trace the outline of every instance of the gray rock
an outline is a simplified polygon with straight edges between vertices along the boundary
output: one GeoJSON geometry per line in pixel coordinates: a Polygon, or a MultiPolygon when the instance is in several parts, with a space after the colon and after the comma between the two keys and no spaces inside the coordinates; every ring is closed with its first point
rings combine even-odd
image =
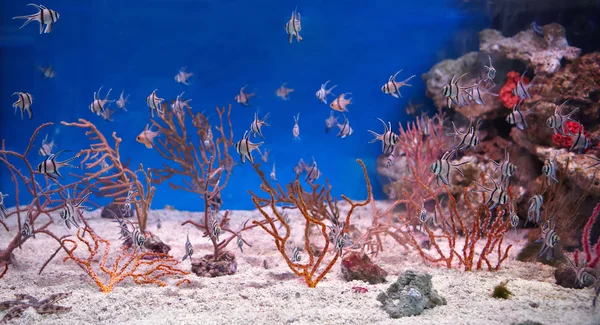
{"type": "Polygon", "coordinates": [[[436,290],[432,288],[431,275],[427,274],[418,274],[414,271],[408,270],[397,279],[386,291],[381,293],[377,296],[377,300],[383,304],[382,308],[388,313],[391,318],[396,318],[419,315],[426,309],[430,309],[440,305],[446,305],[446,299],[438,294],[436,290]]]}

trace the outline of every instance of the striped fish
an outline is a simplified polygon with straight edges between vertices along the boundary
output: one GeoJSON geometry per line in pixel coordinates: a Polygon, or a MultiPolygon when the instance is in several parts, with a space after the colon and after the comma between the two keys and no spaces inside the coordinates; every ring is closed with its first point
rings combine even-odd
{"type": "Polygon", "coordinates": [[[450,173],[452,169],[456,170],[460,175],[464,177],[462,170],[458,167],[471,162],[467,161],[460,163],[456,164],[452,164],[449,160],[456,151],[454,148],[453,150],[445,152],[442,157],[434,162],[430,167],[430,171],[435,175],[438,186],[440,186],[440,180],[449,187],[450,183],[449,181],[450,177],[450,173]]]}
{"type": "Polygon", "coordinates": [[[586,270],[587,268],[587,260],[583,260],[582,266],[577,266],[575,262],[574,262],[569,258],[567,256],[567,259],[575,271],[576,275],[576,284],[580,287],[582,288],[588,285],[593,284],[596,280],[596,278],[586,270]]]}
{"type": "Polygon", "coordinates": [[[253,134],[254,136],[258,135],[260,138],[264,139],[264,137],[261,131],[261,127],[264,126],[269,126],[271,125],[266,123],[266,120],[269,115],[269,113],[268,113],[261,119],[259,119],[257,114],[255,111],[253,123],[251,123],[250,130],[253,134]]]}
{"type": "Polygon", "coordinates": [[[288,242],[288,247],[290,247],[291,251],[290,261],[293,263],[295,263],[300,262],[302,258],[299,250],[298,247],[290,242],[288,242]]]}
{"type": "Polygon", "coordinates": [[[32,227],[29,222],[29,220],[26,220],[21,229],[21,234],[22,238],[26,238],[31,237],[35,238],[35,234],[32,227]]]}
{"type": "Polygon", "coordinates": [[[51,178],[56,179],[57,177],[64,178],[60,173],[59,170],[62,167],[81,168],[78,166],[68,164],[75,159],[79,158],[79,155],[76,155],[73,157],[61,162],[56,161],[57,156],[62,153],[70,150],[65,149],[58,152],[54,154],[49,156],[37,166],[37,172],[43,174],[51,178]]]}
{"type": "Polygon", "coordinates": [[[561,106],[556,106],[555,109],[554,114],[547,119],[546,122],[547,126],[552,129],[554,134],[558,133],[562,135],[566,135],[564,131],[564,127],[565,123],[569,120],[574,121],[571,117],[573,114],[579,110],[579,108],[576,108],[568,114],[564,115],[561,114],[562,109],[565,104],[571,100],[567,100],[560,105],[561,106]]]}
{"type": "Polygon", "coordinates": [[[507,191],[496,182],[493,178],[488,176],[488,178],[492,180],[494,184],[494,188],[492,189],[485,186],[477,181],[472,181],[477,185],[483,189],[481,190],[475,190],[475,192],[490,192],[489,196],[487,201],[483,204],[487,206],[491,201],[492,205],[488,209],[493,210],[499,205],[503,205],[509,202],[509,196],[507,191]]]}
{"type": "Polygon", "coordinates": [[[514,229],[516,234],[518,235],[518,226],[520,218],[519,217],[514,209],[514,207],[511,207],[511,210],[509,218],[510,218],[510,224],[512,229],[514,229]]]}
{"type": "Polygon", "coordinates": [[[487,77],[485,80],[491,81],[494,86],[495,84],[493,80],[495,78],[496,74],[496,70],[492,63],[491,56],[488,55],[489,60],[490,64],[489,66],[484,66],[487,72],[487,77]]]}
{"type": "Polygon", "coordinates": [[[154,117],[154,111],[155,111],[160,115],[161,115],[165,112],[161,109],[161,105],[164,100],[163,98],[160,98],[156,96],[157,89],[156,89],[147,97],[146,102],[147,100],[147,105],[150,109],[151,117],[154,117]]]}
{"type": "Polygon", "coordinates": [[[250,106],[250,104],[249,99],[256,95],[253,93],[247,93],[246,91],[247,85],[246,85],[241,88],[239,92],[234,98],[238,103],[245,107],[250,106]]]}
{"type": "Polygon", "coordinates": [[[52,30],[54,22],[55,24],[60,17],[59,13],[53,10],[49,9],[43,5],[38,5],[31,3],[27,5],[36,7],[39,11],[35,14],[24,16],[17,16],[12,19],[27,19],[26,22],[19,28],[21,29],[30,22],[34,21],[38,21],[40,24],[40,34],[45,33],[50,33],[52,30]]]}
{"type": "Polygon", "coordinates": [[[217,219],[214,215],[216,213],[212,212],[210,218],[209,217],[210,227],[210,237],[215,239],[216,242],[219,242],[219,237],[221,233],[221,228],[217,219]]]}
{"type": "Polygon", "coordinates": [[[504,185],[504,188],[508,188],[510,178],[516,173],[517,166],[510,162],[510,156],[508,152],[505,147],[505,159],[500,163],[493,161],[495,160],[490,160],[495,166],[494,172],[500,167],[501,176],[500,185],[504,185]]]}
{"type": "MultiPolygon", "coordinates": [[[[433,214],[429,214],[425,208],[424,204],[425,200],[423,199],[419,216],[420,226],[420,231],[422,231],[423,227],[426,223],[429,227],[433,226],[437,226],[439,224],[437,218],[437,211],[434,206],[433,214]]],[[[440,202],[440,206],[442,205],[443,199],[440,202]]]]}
{"type": "Polygon", "coordinates": [[[580,123],[579,125],[577,134],[573,134],[569,132],[569,137],[570,137],[572,141],[572,145],[569,150],[570,151],[577,151],[579,155],[580,154],[584,151],[588,149],[590,145],[590,142],[583,132],[583,127],[580,123]]]}
{"type": "Polygon", "coordinates": [[[317,168],[317,164],[313,156],[313,163],[310,168],[310,169],[307,170],[306,182],[311,183],[316,180],[322,175],[321,171],[317,168]]]}
{"type": "Polygon", "coordinates": [[[86,193],[77,204],[72,204],[66,200],[62,209],[60,212],[60,217],[64,220],[66,225],[68,229],[71,229],[71,223],[76,228],[80,228],[79,224],[76,221],[76,215],[80,206],[82,202],[84,202],[91,193],[91,192],[86,193]]]}
{"type": "Polygon", "coordinates": [[[250,142],[249,138],[250,134],[246,130],[243,137],[243,138],[234,144],[234,147],[237,153],[240,154],[240,158],[243,164],[248,159],[252,165],[254,162],[252,155],[252,150],[256,150],[261,154],[259,147],[265,142],[254,143],[250,142]]]}
{"type": "Polygon", "coordinates": [[[453,121],[452,124],[454,131],[453,133],[447,133],[448,136],[454,136],[460,139],[459,143],[455,147],[455,149],[460,150],[465,150],[471,147],[475,149],[479,143],[478,134],[478,129],[482,121],[480,118],[475,126],[472,125],[472,120],[470,120],[469,125],[466,132],[460,132],[453,121]]]}
{"type": "Polygon", "coordinates": [[[532,112],[533,107],[529,110],[525,112],[521,111],[519,107],[520,107],[524,100],[520,100],[517,104],[514,105],[511,113],[506,117],[505,121],[511,125],[515,125],[518,129],[523,131],[528,125],[525,119],[525,118],[528,114],[532,112]]]}
{"type": "Polygon", "coordinates": [[[399,88],[406,86],[412,87],[413,86],[407,83],[410,79],[411,79],[415,77],[417,75],[413,75],[404,80],[399,82],[395,79],[398,74],[404,70],[402,69],[401,69],[393,75],[389,77],[388,81],[381,87],[381,91],[385,94],[388,94],[395,98],[399,98],[402,97],[399,88]]]}
{"type": "Polygon", "coordinates": [[[489,79],[484,79],[479,82],[471,87],[471,88],[465,90],[465,94],[466,94],[469,100],[474,102],[478,105],[486,105],[486,102],[483,96],[485,94],[493,96],[498,97],[498,95],[490,92],[485,89],[482,90],[481,87],[482,82],[484,82],[489,79]]]}
{"type": "Polygon", "coordinates": [[[459,95],[474,86],[464,87],[458,85],[459,81],[468,74],[466,72],[457,78],[453,76],[450,82],[442,88],[442,92],[443,96],[447,98],[447,105],[449,109],[453,103],[459,107],[464,106],[460,101],[459,95]]]}
{"type": "Polygon", "coordinates": [[[344,118],[344,124],[340,124],[338,123],[337,125],[340,130],[337,136],[343,139],[344,138],[353,134],[353,128],[350,126],[349,121],[346,116],[347,115],[343,114],[344,118]]]}
{"type": "Polygon", "coordinates": [[[9,196],[9,194],[3,194],[1,191],[0,193],[0,220],[2,220],[6,219],[8,215],[8,211],[3,202],[4,198],[9,196]]]}
{"type": "Polygon", "coordinates": [[[327,84],[331,81],[329,80],[322,84],[319,90],[315,94],[321,103],[323,103],[327,104],[327,97],[328,95],[332,95],[336,95],[332,94],[332,90],[338,86],[336,85],[332,86],[330,89],[326,89],[327,84]]]}
{"type": "Polygon", "coordinates": [[[528,217],[526,223],[529,222],[540,224],[541,222],[541,209],[543,205],[544,201],[544,199],[542,195],[541,194],[537,194],[530,198],[529,201],[528,217]]]}
{"type": "Polygon", "coordinates": [[[95,91],[94,94],[94,99],[92,103],[89,105],[90,112],[91,111],[99,116],[105,114],[105,109],[109,108],[108,107],[107,104],[114,102],[116,100],[109,100],[108,98],[112,89],[109,89],[104,99],[100,99],[100,92],[103,87],[101,86],[96,93],[95,91]]]}
{"type": "Polygon", "coordinates": [[[182,259],[182,262],[187,258],[189,257],[191,262],[193,252],[193,248],[191,242],[190,244],[189,236],[189,232],[187,235],[187,238],[185,246],[185,254],[182,259]]]}
{"type": "Polygon", "coordinates": [[[19,96],[18,100],[11,105],[15,108],[15,115],[18,108],[19,109],[21,110],[21,114],[22,120],[24,117],[24,113],[27,112],[30,120],[32,119],[32,111],[31,107],[32,105],[33,97],[31,94],[24,92],[16,92],[12,94],[12,96],[17,95],[19,96]]]}
{"type": "Polygon", "coordinates": [[[297,8],[292,12],[290,20],[286,23],[285,28],[286,32],[288,35],[288,41],[291,45],[294,35],[299,43],[303,38],[299,35],[299,31],[300,32],[302,28],[301,23],[301,17],[300,13],[297,12],[297,8]]]}
{"type": "Polygon", "coordinates": [[[546,260],[551,260],[553,255],[555,246],[559,243],[560,239],[558,235],[555,231],[554,223],[549,220],[542,226],[542,233],[540,238],[535,242],[539,244],[541,243],[542,247],[538,255],[540,257],[546,254],[546,260]]]}
{"type": "Polygon", "coordinates": [[[512,89],[512,94],[522,100],[527,99],[531,99],[531,95],[529,91],[529,88],[534,85],[533,84],[534,81],[536,77],[535,77],[527,84],[526,85],[523,83],[524,77],[527,71],[525,71],[521,76],[517,84],[513,90],[512,89]]]}
{"type": "Polygon", "coordinates": [[[133,231],[131,238],[133,242],[133,244],[136,249],[139,248],[143,248],[146,240],[145,234],[136,226],[133,231]]]}
{"type": "Polygon", "coordinates": [[[237,245],[241,252],[243,253],[243,245],[244,243],[242,239],[241,234],[238,234],[237,237],[237,245]]]}
{"type": "Polygon", "coordinates": [[[548,181],[548,185],[550,185],[551,180],[558,184],[558,180],[556,178],[556,155],[552,160],[550,159],[545,159],[544,164],[542,168],[542,174],[546,176],[548,181]]]}
{"type": "Polygon", "coordinates": [[[131,233],[126,222],[124,218],[117,216],[112,210],[108,209],[107,209],[113,216],[114,220],[112,221],[119,223],[120,235],[119,239],[125,239],[125,240],[130,237],[131,233]]]}
{"type": "Polygon", "coordinates": [[[392,152],[395,146],[399,141],[399,137],[392,131],[391,122],[385,123],[382,119],[378,118],[384,126],[384,131],[381,135],[371,130],[367,131],[376,137],[368,143],[372,143],[379,140],[382,142],[382,153],[385,154],[392,152]]]}

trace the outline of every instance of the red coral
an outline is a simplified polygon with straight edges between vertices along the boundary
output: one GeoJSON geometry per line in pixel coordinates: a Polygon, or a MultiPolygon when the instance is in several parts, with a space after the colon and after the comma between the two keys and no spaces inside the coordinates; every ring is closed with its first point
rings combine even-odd
{"type": "MultiPolygon", "coordinates": [[[[512,94],[513,89],[516,87],[520,79],[520,74],[515,71],[511,71],[507,73],[507,79],[505,85],[501,89],[499,94],[502,102],[505,107],[511,109],[518,103],[519,97],[512,94]]],[[[526,76],[523,79],[524,84],[528,84],[530,81],[526,76]]]]}
{"type": "Polygon", "coordinates": [[[555,145],[560,148],[570,148],[573,143],[573,139],[568,135],[569,133],[573,134],[577,134],[579,132],[580,128],[584,135],[584,136],[589,138],[588,132],[584,131],[584,126],[579,123],[571,121],[566,121],[564,129],[566,135],[563,135],[556,133],[552,135],[552,140],[555,145]]]}

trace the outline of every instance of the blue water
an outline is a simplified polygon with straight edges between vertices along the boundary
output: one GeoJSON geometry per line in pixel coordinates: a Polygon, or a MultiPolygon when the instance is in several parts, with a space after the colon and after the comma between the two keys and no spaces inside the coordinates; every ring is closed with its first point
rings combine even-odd
{"type": "MultiPolygon", "coordinates": [[[[485,15],[461,11],[450,2],[441,0],[421,2],[409,1],[222,1],[166,0],[128,1],[50,1],[42,3],[62,15],[50,34],[39,34],[39,24],[34,22],[19,30],[22,20],[11,20],[13,16],[35,13],[35,8],[26,6],[29,1],[2,1],[0,5],[0,57],[1,83],[0,138],[5,139],[8,150],[24,151],[33,130],[43,122],[54,121],[56,129],[47,129],[60,149],[80,150],[89,145],[81,129],[59,126],[61,121],[91,120],[108,138],[114,130],[124,141],[120,149],[123,157],[131,157],[133,167],[143,162],[146,167],[160,166],[163,162],[156,152],[136,142],[135,138],[149,121],[149,110],[144,100],[156,87],[160,97],[170,100],[185,90],[185,98],[192,98],[193,111],[207,111],[212,121],[216,119],[215,106],[233,105],[232,119],[236,140],[248,129],[255,111],[261,116],[270,111],[268,122],[273,126],[262,129],[267,141],[260,149],[271,149],[270,162],[262,168],[268,174],[276,161],[278,181],[286,183],[294,178],[293,167],[301,157],[307,162],[315,158],[324,176],[316,182],[330,181],[336,196],[343,193],[356,200],[367,196],[360,167],[354,160],[360,158],[367,164],[377,199],[384,196],[375,166],[377,156],[381,153],[380,143],[368,144],[372,137],[366,130],[382,131],[377,117],[392,121],[396,130],[398,121],[408,121],[403,109],[410,99],[427,103],[421,74],[427,72],[431,66],[455,52],[456,32],[467,33],[476,40],[476,32],[487,25],[485,15]],[[352,92],[353,102],[347,115],[355,134],[343,139],[336,137],[337,128],[326,134],[324,121],[329,115],[329,107],[316,99],[315,94],[321,84],[330,79],[338,92],[352,92]],[[112,87],[111,99],[117,99],[122,89],[130,96],[127,112],[115,113],[114,122],[105,122],[87,109],[100,85],[104,86],[102,96],[112,87]],[[11,94],[16,91],[30,92],[34,97],[34,120],[21,120],[19,113],[13,115],[11,94]],[[401,88],[403,98],[396,99],[381,92],[380,87],[400,68],[399,81],[415,73],[412,87],[401,88]],[[296,6],[302,15],[302,43],[288,44],[284,26],[296,6]],[[243,107],[232,100],[244,84],[259,96],[251,99],[252,107],[243,107]],[[195,74],[189,87],[176,83],[173,78],[182,65],[195,74]],[[284,82],[295,90],[286,102],[275,96],[275,90],[284,82]],[[301,141],[292,141],[293,116],[300,112],[301,141]],[[50,65],[56,70],[56,78],[45,81],[37,67],[50,65]]],[[[259,179],[249,164],[237,164],[223,196],[225,209],[248,209],[254,207],[246,190],[259,191],[259,179]]],[[[182,210],[200,210],[204,207],[196,194],[170,190],[167,184],[159,186],[152,207],[161,208],[168,204],[182,210]]],[[[14,190],[5,168],[0,167],[0,191],[12,195],[5,200],[7,206],[14,205],[14,190]]],[[[28,156],[35,167],[41,160],[37,152],[28,156]]],[[[106,199],[92,198],[98,204],[107,203],[106,199]]],[[[231,153],[239,163],[239,157],[232,147],[231,153]]],[[[36,140],[36,152],[44,134],[36,140]]],[[[458,52],[477,49],[465,47],[458,52]]],[[[23,203],[29,199],[22,193],[23,203]]]]}

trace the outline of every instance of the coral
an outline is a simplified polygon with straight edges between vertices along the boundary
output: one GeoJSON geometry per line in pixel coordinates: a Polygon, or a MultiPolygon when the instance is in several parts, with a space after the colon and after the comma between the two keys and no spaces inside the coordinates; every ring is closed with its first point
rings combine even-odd
{"type": "Polygon", "coordinates": [[[373,263],[369,257],[365,254],[361,254],[357,252],[352,252],[342,259],[341,269],[344,280],[349,281],[358,280],[367,282],[371,284],[385,283],[386,281],[387,272],[377,265],[373,263]]]}
{"type": "Polygon", "coordinates": [[[106,293],[111,292],[115,285],[130,277],[136,284],[146,284],[153,283],[164,287],[167,284],[160,279],[168,276],[185,275],[190,274],[175,267],[179,264],[178,260],[166,254],[150,252],[140,252],[137,249],[130,253],[123,247],[117,254],[112,265],[107,265],[109,258],[112,260],[110,246],[110,242],[100,237],[89,228],[82,228],[77,231],[77,238],[79,242],[84,244],[89,254],[87,257],[80,257],[75,254],[78,247],[78,243],[71,239],[62,239],[63,246],[72,245],[66,249],[67,255],[62,261],[72,260],[76,262],[94,281],[99,288],[101,292],[106,293]],[[82,236],[86,233],[89,234],[92,239],[87,239],[82,236]],[[102,254],[100,262],[96,265],[99,258],[98,253],[102,254]],[[100,252],[100,246],[104,246],[104,253],[100,252]],[[104,281],[103,277],[108,277],[104,281]]]}
{"type": "Polygon", "coordinates": [[[585,264],[588,268],[593,269],[600,263],[600,238],[591,238],[593,229],[594,226],[599,219],[600,211],[600,200],[593,211],[584,227],[582,239],[582,251],[578,250],[574,251],[574,261],[575,265],[580,265],[585,264]]]}
{"type": "Polygon", "coordinates": [[[83,176],[76,175],[85,185],[85,190],[89,189],[98,196],[114,198],[114,204],[124,205],[131,192],[131,204],[135,207],[139,228],[143,233],[146,229],[147,218],[155,191],[155,187],[151,185],[150,177],[141,164],[138,170],[132,170],[122,162],[119,149],[122,139],[116,136],[116,132],[111,133],[114,141],[114,147],[111,146],[106,138],[96,127],[93,123],[81,118],[75,123],[60,122],[61,124],[86,129],[85,134],[91,142],[90,148],[81,150],[78,154],[84,157],[81,162],[81,166],[85,164],[86,170],[91,170],[100,166],[99,170],[85,172],[83,176]],[[140,171],[145,178],[141,181],[138,175],[140,171]],[[145,179],[146,187],[141,183],[145,179]]]}
{"type": "Polygon", "coordinates": [[[71,296],[71,292],[65,293],[56,293],[51,295],[47,298],[40,300],[28,294],[15,294],[15,300],[11,300],[0,302],[0,311],[9,310],[0,321],[0,323],[5,324],[9,321],[15,318],[20,317],[25,310],[30,307],[40,314],[58,314],[70,312],[73,307],[67,307],[56,305],[57,302],[71,296]]]}
{"type": "MultiPolygon", "coordinates": [[[[513,95],[513,91],[516,87],[521,77],[519,73],[515,71],[511,71],[507,73],[507,78],[505,83],[500,90],[499,95],[501,101],[505,108],[512,109],[519,101],[519,96],[513,95]]],[[[531,81],[526,77],[524,77],[523,82],[526,86],[531,81]]]]}
{"type": "MultiPolygon", "coordinates": [[[[597,172],[595,168],[589,168],[597,161],[585,155],[579,155],[573,152],[569,152],[563,149],[549,148],[538,146],[536,149],[535,153],[541,161],[556,158],[556,163],[557,171],[564,174],[564,181],[568,180],[576,185],[579,189],[585,189],[585,193],[579,193],[579,195],[600,195],[600,182],[595,177],[597,172]]],[[[574,190],[571,188],[564,189],[568,192],[574,190]]]]}
{"type": "Polygon", "coordinates": [[[502,281],[499,285],[495,286],[492,295],[493,298],[500,299],[509,299],[512,294],[513,296],[513,294],[507,287],[509,280],[504,280],[506,281],[502,281]]]}
{"type": "MultiPolygon", "coordinates": [[[[577,134],[581,131],[583,132],[584,136],[589,138],[589,133],[584,130],[584,126],[579,123],[571,121],[567,121],[565,124],[565,135],[563,135],[556,133],[552,135],[552,140],[555,145],[560,148],[570,148],[573,144],[573,139],[567,134],[577,134]]],[[[587,149],[582,152],[587,152],[587,149]]]]}
{"type": "Polygon", "coordinates": [[[309,287],[314,288],[332,268],[341,255],[341,248],[337,247],[333,249],[333,256],[327,263],[325,260],[331,241],[338,245],[338,241],[331,238],[331,233],[327,233],[327,226],[322,219],[328,215],[329,220],[336,225],[341,227],[338,234],[342,238],[348,231],[352,215],[357,207],[366,206],[372,199],[372,190],[366,167],[362,161],[357,159],[362,168],[367,187],[368,198],[364,202],[355,203],[342,194],[342,198],[349,204],[350,208],[342,222],[339,219],[338,210],[331,207],[336,205],[330,194],[330,187],[313,184],[311,194],[307,193],[302,187],[298,178],[286,186],[287,192],[278,184],[276,188],[272,187],[257,163],[252,165],[262,181],[261,189],[269,195],[268,199],[262,198],[249,190],[253,202],[266,221],[266,224],[253,220],[253,224],[257,225],[273,238],[276,247],[293,273],[302,278],[309,287]],[[309,258],[307,262],[300,262],[297,247],[290,252],[288,244],[294,241],[290,237],[292,228],[282,213],[275,207],[280,204],[284,204],[298,209],[304,219],[304,249],[309,258]],[[324,242],[323,253],[316,258],[310,247],[312,242],[310,232],[311,227],[317,227],[324,242]],[[324,197],[325,204],[330,207],[330,212],[324,216],[320,207],[324,201],[316,202],[305,198],[320,197],[324,197]],[[274,216],[270,215],[266,210],[269,205],[274,216]],[[277,221],[283,226],[282,230],[275,225],[277,221]],[[284,232],[283,237],[280,231],[284,232]]]}
{"type": "Polygon", "coordinates": [[[433,289],[431,280],[432,276],[428,274],[420,274],[410,270],[406,270],[385,292],[381,292],[377,297],[377,300],[382,303],[382,308],[388,313],[391,318],[396,318],[419,315],[426,309],[431,309],[438,306],[447,304],[446,299],[438,294],[437,290],[433,289]]]}
{"type": "Polygon", "coordinates": [[[524,64],[533,66],[535,74],[551,74],[557,71],[560,67],[560,63],[563,58],[570,61],[577,59],[581,54],[581,49],[575,47],[569,46],[565,35],[565,31],[563,27],[555,22],[542,27],[544,32],[544,37],[539,37],[534,31],[530,29],[520,32],[512,37],[504,37],[499,31],[491,29],[484,30],[479,33],[480,43],[480,51],[507,58],[513,60],[521,60],[524,64]]]}

